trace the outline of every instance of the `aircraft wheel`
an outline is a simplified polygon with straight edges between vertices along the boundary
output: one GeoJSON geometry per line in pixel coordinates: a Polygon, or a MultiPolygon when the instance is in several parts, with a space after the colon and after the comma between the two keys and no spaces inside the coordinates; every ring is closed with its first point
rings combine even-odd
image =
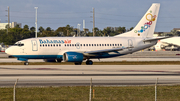
{"type": "Polygon", "coordinates": [[[83,63],[81,62],[75,62],[75,65],[81,65],[83,63]]]}
{"type": "Polygon", "coordinates": [[[29,65],[29,63],[28,62],[24,62],[24,65],[29,65]]]}
{"type": "Polygon", "coordinates": [[[62,62],[62,59],[57,59],[57,62],[62,62]]]}
{"type": "Polygon", "coordinates": [[[91,60],[87,60],[86,63],[86,65],[93,65],[93,61],[91,60]]]}

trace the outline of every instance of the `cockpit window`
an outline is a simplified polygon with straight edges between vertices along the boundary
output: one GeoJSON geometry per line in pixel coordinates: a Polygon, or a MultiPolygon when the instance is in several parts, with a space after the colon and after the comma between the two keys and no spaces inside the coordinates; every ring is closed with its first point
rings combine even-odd
{"type": "Polygon", "coordinates": [[[19,46],[24,46],[24,44],[19,44],[19,46]]]}
{"type": "Polygon", "coordinates": [[[19,47],[24,46],[24,44],[20,42],[18,42],[13,45],[15,46],[21,46],[19,47]]]}

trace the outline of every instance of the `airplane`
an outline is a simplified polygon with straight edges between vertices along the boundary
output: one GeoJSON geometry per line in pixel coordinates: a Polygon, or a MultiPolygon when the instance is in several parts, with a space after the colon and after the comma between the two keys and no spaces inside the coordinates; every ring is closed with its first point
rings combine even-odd
{"type": "Polygon", "coordinates": [[[167,48],[172,49],[170,50],[180,48],[180,37],[171,37],[171,38],[159,40],[155,46],[155,51],[162,51],[166,49],[167,48]]]}
{"type": "Polygon", "coordinates": [[[23,65],[28,65],[28,59],[43,59],[48,62],[59,62],[63,61],[68,62],[74,62],[76,66],[77,65],[81,65],[84,60],[87,60],[85,65],[92,65],[93,61],[89,59],[95,59],[108,58],[120,56],[133,53],[138,51],[152,46],[156,44],[158,40],[163,39],[168,37],[154,38],[153,36],[158,16],[160,5],[159,3],[153,3],[149,9],[135,27],[134,29],[128,32],[111,37],[44,37],[32,38],[21,40],[17,42],[12,46],[4,51],[8,54],[14,57],[18,57],[16,58],[21,61],[25,61],[23,65]]]}

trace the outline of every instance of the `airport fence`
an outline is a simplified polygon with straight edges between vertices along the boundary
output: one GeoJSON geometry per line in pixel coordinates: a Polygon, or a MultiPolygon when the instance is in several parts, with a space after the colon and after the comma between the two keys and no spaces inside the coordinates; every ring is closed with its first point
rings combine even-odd
{"type": "Polygon", "coordinates": [[[89,86],[85,85],[85,86],[81,85],[75,86],[69,85],[71,86],[63,86],[65,85],[57,86],[40,86],[40,83],[39,86],[22,86],[18,85],[18,80],[14,83],[14,87],[1,87],[0,90],[0,101],[12,100],[23,101],[55,101],[53,100],[62,101],[154,101],[152,100],[159,101],[180,101],[180,84],[173,83],[169,84],[158,84],[158,78],[157,80],[154,84],[146,85],[148,84],[140,85],[113,85],[109,85],[93,83],[93,79],[89,81],[89,86]]]}

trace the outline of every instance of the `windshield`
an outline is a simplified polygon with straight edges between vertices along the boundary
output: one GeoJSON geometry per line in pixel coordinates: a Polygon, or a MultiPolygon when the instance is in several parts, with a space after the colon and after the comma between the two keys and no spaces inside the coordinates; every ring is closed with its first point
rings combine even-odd
{"type": "Polygon", "coordinates": [[[12,46],[24,46],[24,43],[18,42],[17,42],[12,46]]]}

